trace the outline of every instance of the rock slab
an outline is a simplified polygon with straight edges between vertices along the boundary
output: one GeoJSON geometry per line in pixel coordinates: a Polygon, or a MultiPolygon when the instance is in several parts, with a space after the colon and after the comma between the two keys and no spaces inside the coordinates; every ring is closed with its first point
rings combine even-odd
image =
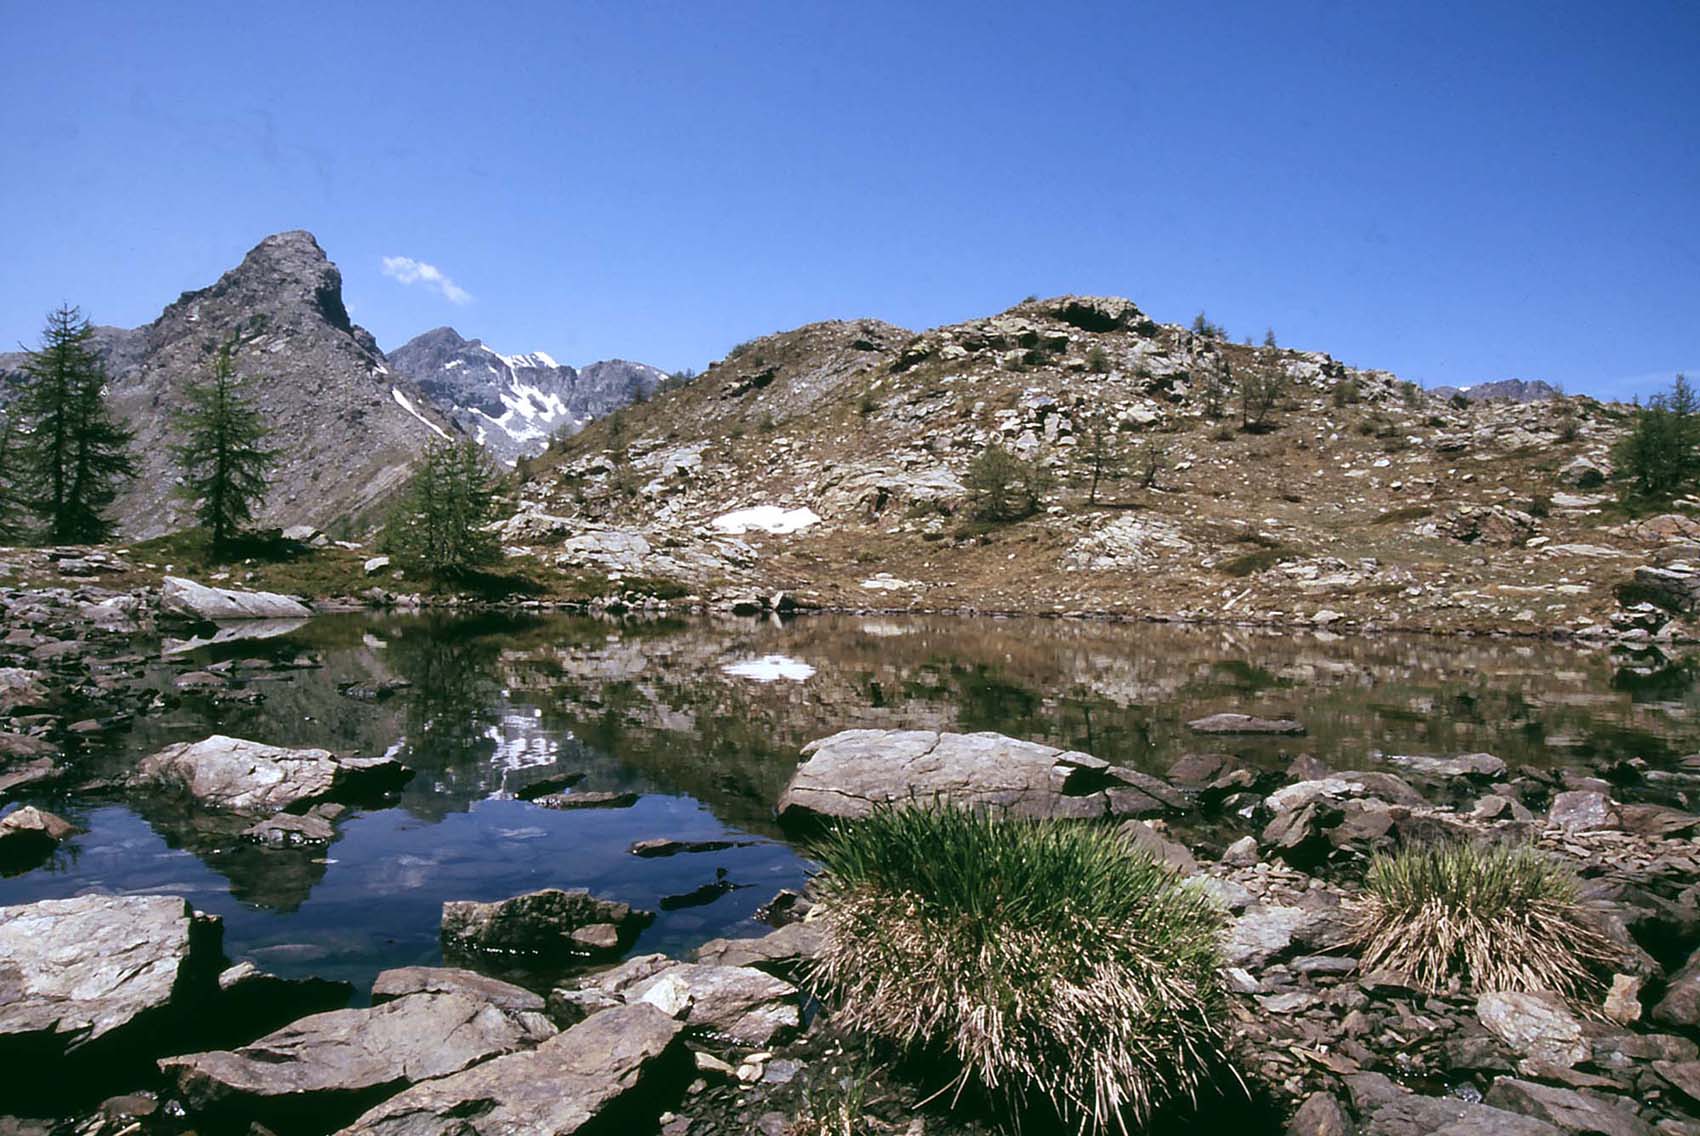
{"type": "Polygon", "coordinates": [[[275,593],[231,590],[208,586],[182,577],[167,576],[163,579],[160,596],[161,612],[207,621],[219,621],[261,619],[305,619],[312,616],[312,610],[293,598],[275,593]]]}
{"type": "Polygon", "coordinates": [[[142,760],[134,777],[140,783],[181,791],[203,804],[228,811],[267,814],[342,792],[402,783],[412,772],[391,758],[345,758],[319,748],[291,749],[216,734],[198,742],[171,745],[142,760]]]}
{"type": "Polygon", "coordinates": [[[680,1053],[681,1024],[652,1006],[642,1003],[602,1011],[529,1051],[501,1057],[447,1077],[418,1084],[360,1116],[341,1136],[571,1136],[600,1121],[600,1131],[653,1131],[654,1111],[642,1108],[640,1088],[680,1053]],[[648,1114],[649,1126],[615,1127],[616,1112],[624,1107],[648,1114]]]}

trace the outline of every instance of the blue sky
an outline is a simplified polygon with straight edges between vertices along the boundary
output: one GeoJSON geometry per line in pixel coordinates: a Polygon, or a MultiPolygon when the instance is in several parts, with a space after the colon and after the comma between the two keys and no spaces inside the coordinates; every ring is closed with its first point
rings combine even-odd
{"type": "Polygon", "coordinates": [[[1184,322],[1201,308],[1239,337],[1273,327],[1282,341],[1434,384],[1529,376],[1599,395],[1648,391],[1700,362],[1700,4],[1245,4],[757,3],[227,4],[0,1],[0,36],[10,45],[0,79],[0,344],[35,340],[45,310],[68,298],[103,323],[142,324],[181,291],[208,284],[268,232],[307,227],[342,268],[350,311],[388,347],[445,322],[511,352],[541,349],[571,363],[616,356],[697,369],[740,340],[818,319],[875,316],[916,329],[992,313],[1034,293],[1126,294],[1159,320],[1184,322]]]}

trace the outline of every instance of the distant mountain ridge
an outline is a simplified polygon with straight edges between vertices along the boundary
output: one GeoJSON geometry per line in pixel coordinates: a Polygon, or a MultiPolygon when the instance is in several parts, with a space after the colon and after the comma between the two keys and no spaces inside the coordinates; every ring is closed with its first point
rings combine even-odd
{"type": "Polygon", "coordinates": [[[623,360],[598,361],[579,370],[559,363],[544,351],[508,356],[445,325],[422,334],[388,354],[390,366],[410,379],[464,430],[506,463],[543,450],[550,436],[562,431],[574,432],[589,421],[652,394],[667,375],[655,367],[623,360]]]}
{"type": "Polygon", "coordinates": [[[1475,402],[1496,400],[1522,403],[1544,401],[1563,397],[1562,390],[1542,380],[1507,379],[1460,387],[1454,386],[1438,386],[1429,389],[1429,393],[1437,397],[1449,399],[1460,395],[1470,401],[1475,402]]]}

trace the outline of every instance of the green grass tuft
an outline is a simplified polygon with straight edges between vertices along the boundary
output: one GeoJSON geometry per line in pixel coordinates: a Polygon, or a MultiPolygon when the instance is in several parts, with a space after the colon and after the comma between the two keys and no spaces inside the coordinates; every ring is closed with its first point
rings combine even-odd
{"type": "Polygon", "coordinates": [[[1614,959],[1616,950],[1587,914],[1575,874],[1533,849],[1455,842],[1404,849],[1372,860],[1356,913],[1355,940],[1364,948],[1363,970],[1388,969],[1429,990],[1442,990],[1454,981],[1477,992],[1545,990],[1576,999],[1593,998],[1601,988],[1600,971],[1614,959]]]}
{"type": "Polygon", "coordinates": [[[832,830],[814,851],[825,868],[817,883],[827,935],[811,975],[816,989],[836,1002],[842,1025],[892,1043],[915,1058],[942,1059],[953,1075],[947,1090],[979,1089],[1019,1115],[1046,1107],[1082,1133],[1137,1130],[1163,1104],[1190,1099],[1222,1068],[1223,1005],[1217,976],[1223,915],[1213,901],[1101,825],[1007,818],[939,806],[887,809],[832,830]]]}

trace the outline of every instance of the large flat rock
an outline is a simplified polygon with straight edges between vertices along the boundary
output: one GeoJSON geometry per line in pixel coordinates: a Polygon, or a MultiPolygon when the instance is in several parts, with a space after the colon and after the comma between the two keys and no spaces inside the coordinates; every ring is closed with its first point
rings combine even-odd
{"type": "Polygon", "coordinates": [[[198,918],[184,899],[170,896],[88,896],[0,908],[0,1053],[20,1053],[37,1062],[66,1055],[99,1041],[141,1040],[157,1031],[161,1017],[175,1011],[174,1000],[194,985],[193,969],[206,960],[209,991],[217,970],[205,956],[218,955],[217,922],[198,918]]]}
{"type": "Polygon", "coordinates": [[[793,822],[816,818],[860,818],[881,804],[939,803],[1004,810],[1014,816],[1085,818],[1146,815],[1182,806],[1185,800],[1164,782],[1137,771],[1116,767],[1094,756],[986,732],[967,734],[914,731],[854,729],[817,740],[804,747],[805,760],[792,777],[779,802],[780,820],[793,822]]]}
{"type": "Polygon", "coordinates": [[[530,1051],[502,1057],[448,1077],[419,1084],[363,1114],[342,1136],[570,1136],[597,1125],[596,1131],[653,1131],[659,1101],[645,1102],[647,1075],[661,1075],[680,1053],[681,1024],[654,1007],[643,1003],[603,1010],[530,1051]],[[632,1124],[620,1126],[622,1111],[632,1124]],[[636,1122],[640,1115],[650,1122],[645,1126],[636,1122]]]}
{"type": "Polygon", "coordinates": [[[678,962],[661,955],[638,956],[573,988],[557,990],[552,998],[558,1010],[570,1006],[582,1011],[619,1003],[652,1005],[696,1032],[746,1046],[765,1048],[775,1039],[795,1031],[800,1024],[799,991],[791,983],[751,967],[678,962]]]}
{"type": "Polygon", "coordinates": [[[160,596],[161,612],[207,621],[248,620],[260,619],[279,620],[307,619],[313,615],[312,610],[294,598],[275,593],[233,590],[208,586],[185,578],[166,575],[163,579],[160,596]]]}
{"type": "Polygon", "coordinates": [[[346,1009],[311,1015],[240,1048],[170,1057],[159,1062],[160,1070],[175,1081],[180,1098],[195,1112],[237,1110],[270,1118],[314,1116],[339,1124],[394,1093],[426,1079],[445,1077],[492,1058],[529,1048],[553,1035],[553,1027],[539,1014],[511,1014],[484,1000],[464,993],[419,993],[366,1009],[346,1009]]]}
{"type": "Polygon", "coordinates": [[[137,782],[184,793],[204,805],[229,811],[268,814],[336,794],[398,784],[412,773],[392,758],[347,758],[316,748],[291,749],[215,734],[199,742],[171,745],[142,760],[134,777],[137,782]]]}

